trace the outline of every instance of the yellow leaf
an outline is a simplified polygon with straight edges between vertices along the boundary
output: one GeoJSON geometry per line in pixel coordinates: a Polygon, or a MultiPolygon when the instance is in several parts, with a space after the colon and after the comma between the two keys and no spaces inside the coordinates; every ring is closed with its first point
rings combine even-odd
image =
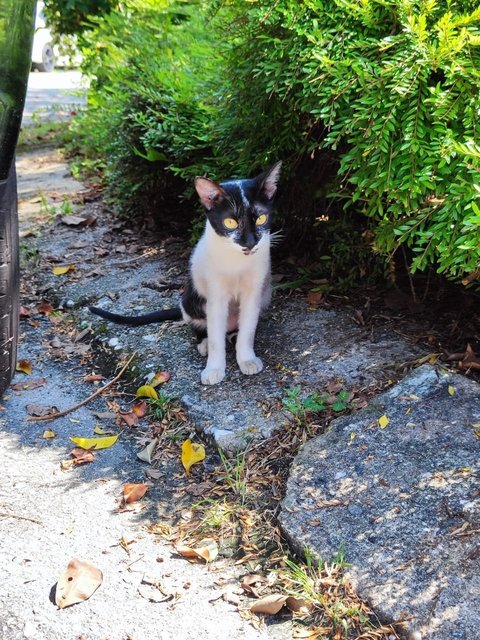
{"type": "Polygon", "coordinates": [[[187,474],[188,474],[192,465],[205,459],[205,450],[202,444],[193,444],[189,438],[182,444],[182,451],[181,460],[187,474]]]}
{"type": "Polygon", "coordinates": [[[480,438],[480,423],[476,422],[478,423],[474,423],[473,426],[474,434],[475,436],[480,438]]]}
{"type": "Polygon", "coordinates": [[[71,265],[63,266],[59,266],[55,267],[51,270],[54,275],[63,275],[71,271],[75,270],[75,265],[73,264],[69,264],[71,265]]]}
{"type": "Polygon", "coordinates": [[[158,398],[157,392],[155,390],[152,386],[148,385],[143,385],[137,389],[136,394],[137,397],[148,397],[157,400],[158,398]]]}
{"type": "Polygon", "coordinates": [[[378,420],[378,425],[383,429],[387,427],[389,423],[390,422],[388,417],[384,413],[378,420]]]}
{"type": "Polygon", "coordinates": [[[452,397],[455,393],[455,387],[451,385],[449,385],[448,388],[448,392],[452,397]]]}
{"type": "Polygon", "coordinates": [[[43,434],[43,438],[46,439],[54,438],[56,435],[57,434],[53,431],[49,430],[45,430],[43,434]]]}
{"type": "Polygon", "coordinates": [[[32,374],[32,367],[30,361],[25,359],[22,359],[18,361],[16,366],[16,370],[24,373],[30,375],[32,374]]]}
{"type": "Polygon", "coordinates": [[[119,436],[118,435],[103,437],[94,438],[72,437],[69,439],[79,447],[83,449],[91,449],[93,448],[97,450],[100,449],[108,448],[115,444],[119,436]]]}
{"type": "Polygon", "coordinates": [[[93,431],[96,435],[107,435],[112,433],[111,431],[107,430],[104,429],[97,424],[94,428],[93,431]]]}

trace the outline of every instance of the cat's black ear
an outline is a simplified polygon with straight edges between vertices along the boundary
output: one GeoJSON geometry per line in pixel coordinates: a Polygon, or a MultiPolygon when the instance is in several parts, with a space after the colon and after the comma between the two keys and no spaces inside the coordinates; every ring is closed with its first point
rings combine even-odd
{"type": "Polygon", "coordinates": [[[259,194],[265,196],[269,200],[273,199],[277,189],[278,180],[279,180],[282,161],[278,161],[267,171],[260,175],[257,179],[260,183],[260,189],[259,194]]]}
{"type": "Polygon", "coordinates": [[[220,185],[210,179],[201,177],[197,177],[195,180],[195,187],[197,192],[204,207],[209,211],[221,202],[225,198],[226,194],[220,185]]]}

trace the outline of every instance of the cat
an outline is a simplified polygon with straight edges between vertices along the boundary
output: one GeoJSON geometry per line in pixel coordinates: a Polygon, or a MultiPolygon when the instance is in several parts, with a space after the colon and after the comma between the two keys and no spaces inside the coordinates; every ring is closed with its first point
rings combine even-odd
{"type": "Polygon", "coordinates": [[[207,363],[201,374],[201,382],[205,385],[219,384],[224,378],[226,367],[226,335],[238,331],[235,348],[238,366],[244,375],[258,374],[264,367],[254,350],[254,341],[259,315],[269,305],[271,297],[271,276],[270,247],[276,235],[271,233],[273,207],[282,161],[253,179],[230,180],[219,183],[205,177],[195,178],[195,187],[206,214],[205,231],[191,254],[189,276],[178,307],[138,316],[124,316],[93,307],[89,308],[91,312],[111,321],[135,326],[168,320],[184,320],[189,324],[197,338],[197,347],[200,354],[207,357],[207,363]]]}

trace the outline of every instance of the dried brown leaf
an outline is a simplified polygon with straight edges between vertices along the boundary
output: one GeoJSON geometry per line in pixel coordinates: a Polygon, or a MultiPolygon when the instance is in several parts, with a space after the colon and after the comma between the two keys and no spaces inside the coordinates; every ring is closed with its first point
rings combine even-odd
{"type": "Polygon", "coordinates": [[[138,402],[133,405],[132,410],[133,413],[140,418],[144,417],[146,415],[148,408],[147,402],[144,400],[138,402]]]}
{"type": "Polygon", "coordinates": [[[31,404],[26,405],[26,410],[29,415],[34,416],[41,417],[51,415],[58,413],[58,409],[55,407],[43,405],[31,404]]]}
{"type": "Polygon", "coordinates": [[[86,449],[79,447],[75,447],[70,453],[73,459],[73,465],[79,465],[93,462],[95,459],[95,455],[92,450],[86,449]]]}
{"type": "Polygon", "coordinates": [[[15,391],[22,391],[34,389],[42,386],[46,383],[46,378],[42,378],[34,380],[28,381],[22,383],[16,383],[11,385],[10,388],[15,391]]]}
{"type": "Polygon", "coordinates": [[[137,427],[139,423],[139,418],[137,414],[132,411],[127,413],[121,412],[119,412],[119,416],[130,428],[137,427]]]}
{"type": "Polygon", "coordinates": [[[97,382],[105,379],[104,375],[98,374],[88,374],[83,377],[83,381],[86,382],[97,382]]]}
{"type": "Polygon", "coordinates": [[[98,588],[102,584],[103,578],[102,572],[92,564],[82,561],[76,559],[72,559],[65,570],[61,574],[56,585],[55,602],[59,608],[64,608],[83,601],[87,600],[98,588]]]}
{"type": "Polygon", "coordinates": [[[269,615],[273,615],[277,613],[282,609],[285,604],[287,599],[287,595],[277,594],[270,594],[260,599],[253,603],[250,607],[250,611],[253,613],[263,613],[269,615]]]}
{"type": "Polygon", "coordinates": [[[36,309],[37,313],[43,314],[44,315],[48,315],[54,312],[54,307],[53,309],[52,305],[47,302],[43,302],[37,306],[36,309]]]}
{"type": "Polygon", "coordinates": [[[148,485],[144,483],[129,483],[123,486],[123,500],[125,504],[131,503],[141,499],[149,489],[148,485]]]}
{"type": "Polygon", "coordinates": [[[207,538],[200,541],[196,547],[191,547],[180,544],[176,546],[176,550],[181,556],[191,560],[195,560],[204,559],[207,563],[214,561],[218,554],[218,543],[213,539],[207,538]]]}
{"type": "Polygon", "coordinates": [[[306,301],[309,305],[313,306],[317,306],[323,303],[323,293],[320,291],[315,291],[310,293],[306,296],[306,301]]]}

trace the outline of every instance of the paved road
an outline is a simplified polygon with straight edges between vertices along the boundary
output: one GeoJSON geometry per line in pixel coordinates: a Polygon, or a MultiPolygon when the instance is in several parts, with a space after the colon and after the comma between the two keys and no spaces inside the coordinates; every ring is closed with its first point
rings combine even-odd
{"type": "Polygon", "coordinates": [[[30,72],[26,102],[24,111],[23,124],[28,124],[37,119],[44,120],[53,120],[66,118],[81,105],[85,104],[84,90],[87,82],[82,77],[80,72],[75,70],[55,71],[50,73],[30,72]]]}

